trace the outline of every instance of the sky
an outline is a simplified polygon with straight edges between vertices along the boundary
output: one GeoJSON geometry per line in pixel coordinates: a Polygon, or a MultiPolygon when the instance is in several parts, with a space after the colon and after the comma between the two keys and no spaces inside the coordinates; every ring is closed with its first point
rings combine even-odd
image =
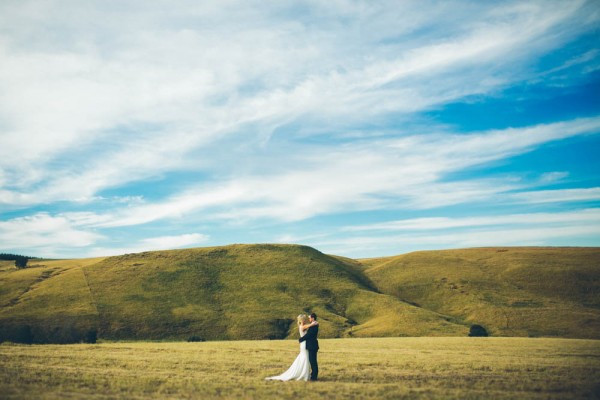
{"type": "Polygon", "coordinates": [[[413,251],[488,246],[600,246],[600,1],[563,1],[265,1],[241,0],[209,1],[3,0],[0,4],[0,251],[40,257],[64,258],[104,256],[153,250],[249,243],[292,243],[312,246],[323,252],[356,258],[397,255],[413,251]]]}

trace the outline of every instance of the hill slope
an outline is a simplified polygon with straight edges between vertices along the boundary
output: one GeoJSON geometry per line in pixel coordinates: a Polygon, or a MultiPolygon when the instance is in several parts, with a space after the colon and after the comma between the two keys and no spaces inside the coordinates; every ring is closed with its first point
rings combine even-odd
{"type": "Polygon", "coordinates": [[[289,245],[234,245],[222,247],[139,253],[101,259],[39,262],[38,266],[23,270],[0,269],[0,339],[21,340],[23,336],[37,342],[66,342],[84,340],[89,332],[96,332],[103,339],[185,339],[193,335],[208,339],[249,339],[282,338],[296,335],[295,315],[313,310],[320,316],[322,337],[365,336],[380,336],[465,335],[468,327],[440,314],[404,302],[393,296],[378,293],[357,262],[323,254],[309,247],[289,245]]]}
{"type": "Polygon", "coordinates": [[[549,336],[591,338],[600,338],[600,248],[482,248],[474,249],[417,252],[394,257],[361,260],[365,273],[376,285],[380,291],[402,300],[439,313],[450,315],[466,323],[483,324],[493,335],[516,336],[549,336]]]}
{"type": "Polygon", "coordinates": [[[600,338],[600,248],[496,248],[417,252],[394,257],[360,260],[326,255],[310,247],[290,245],[233,245],[220,247],[151,252],[96,259],[36,261],[28,269],[16,270],[12,264],[0,263],[0,340],[44,342],[69,342],[87,340],[96,336],[107,339],[186,339],[192,335],[207,339],[254,339],[296,337],[295,315],[313,310],[320,316],[322,337],[375,336],[465,336],[471,323],[483,324],[492,335],[600,338]]]}

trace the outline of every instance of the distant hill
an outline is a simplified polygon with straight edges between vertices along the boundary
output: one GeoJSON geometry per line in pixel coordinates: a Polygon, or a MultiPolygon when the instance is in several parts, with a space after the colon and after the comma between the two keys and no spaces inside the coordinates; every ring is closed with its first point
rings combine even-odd
{"type": "Polygon", "coordinates": [[[0,273],[0,337],[13,340],[28,326],[34,341],[65,342],[84,340],[88,332],[95,330],[101,339],[186,339],[194,335],[207,340],[283,338],[296,335],[295,317],[299,314],[314,311],[320,316],[322,337],[378,336],[465,335],[468,327],[437,313],[403,302],[392,296],[378,293],[357,262],[329,256],[309,247],[290,245],[234,245],[221,247],[139,253],[101,259],[40,262],[38,266],[19,271],[6,269],[0,273]]]}
{"type": "Polygon", "coordinates": [[[263,244],[149,252],[102,258],[73,260],[36,260],[26,269],[19,270],[0,261],[0,340],[64,343],[89,340],[96,337],[112,340],[185,340],[194,335],[205,340],[276,339],[296,336],[295,315],[314,311],[320,316],[322,337],[413,336],[466,336],[472,323],[482,324],[494,335],[580,337],[600,338],[600,296],[598,292],[600,249],[536,248],[477,249],[423,252],[379,259],[357,260],[327,255],[307,246],[263,244]]]}
{"type": "Polygon", "coordinates": [[[579,338],[600,338],[600,248],[512,248],[486,248],[438,251],[422,251],[394,257],[360,260],[366,267],[365,274],[376,284],[380,291],[420,307],[443,314],[451,315],[461,321],[484,325],[492,335],[513,336],[549,336],[579,338]]]}

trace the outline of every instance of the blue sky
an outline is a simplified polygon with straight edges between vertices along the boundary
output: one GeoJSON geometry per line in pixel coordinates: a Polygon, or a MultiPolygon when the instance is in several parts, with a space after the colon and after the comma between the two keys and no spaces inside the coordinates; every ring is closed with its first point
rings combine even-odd
{"type": "Polygon", "coordinates": [[[247,243],[300,243],[325,252],[353,257],[389,256],[417,250],[488,246],[600,246],[600,4],[596,1],[271,1],[6,1],[0,4],[0,251],[47,257],[89,257],[151,250],[247,243]]]}

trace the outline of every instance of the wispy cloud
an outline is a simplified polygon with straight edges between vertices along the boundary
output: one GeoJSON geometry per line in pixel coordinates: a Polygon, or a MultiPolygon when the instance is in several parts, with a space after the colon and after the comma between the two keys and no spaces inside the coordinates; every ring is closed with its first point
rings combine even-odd
{"type": "Polygon", "coordinates": [[[149,251],[168,250],[193,246],[198,246],[204,244],[210,236],[199,233],[192,233],[173,236],[166,236],[147,238],[137,242],[131,243],[124,247],[115,246],[109,247],[91,247],[86,253],[86,257],[96,257],[117,255],[149,251]]]}
{"type": "Polygon", "coordinates": [[[472,227],[488,227],[524,225],[532,227],[536,225],[553,225],[566,223],[573,224],[571,223],[579,224],[583,223],[591,225],[600,222],[600,209],[586,209],[581,211],[554,213],[514,214],[473,217],[450,218],[448,217],[420,218],[410,219],[358,226],[352,226],[342,229],[345,231],[420,231],[424,230],[428,231],[472,227]]]}
{"type": "Polygon", "coordinates": [[[593,188],[561,189],[555,190],[546,190],[530,191],[513,194],[511,197],[516,200],[527,203],[545,203],[589,201],[600,201],[600,187],[595,187],[593,188]]]}
{"type": "MultiPolygon", "coordinates": [[[[236,176],[215,185],[206,185],[184,192],[164,201],[129,207],[106,217],[98,226],[122,226],[142,224],[166,218],[178,218],[190,213],[207,211],[207,218],[236,220],[243,219],[268,218],[292,221],[335,212],[401,208],[406,209],[424,209],[483,201],[501,195],[506,201],[543,202],[593,200],[598,198],[598,188],[534,192],[527,191],[528,185],[510,178],[500,179],[483,178],[463,180],[447,180],[448,175],[508,157],[528,152],[545,143],[600,131],[600,117],[538,126],[458,135],[444,134],[422,135],[342,146],[297,146],[294,161],[296,166],[282,165],[280,174],[276,169],[258,176],[236,176]]],[[[255,164],[270,161],[254,160],[255,164]]]]}
{"type": "Polygon", "coordinates": [[[209,235],[198,233],[190,233],[175,235],[144,238],[129,244],[125,247],[98,247],[97,244],[101,242],[111,242],[107,236],[97,233],[94,227],[104,217],[88,212],[82,213],[69,213],[54,215],[46,213],[38,213],[31,216],[14,218],[6,221],[0,221],[0,242],[4,248],[18,248],[25,247],[35,255],[47,257],[62,257],[71,255],[78,248],[88,248],[92,250],[79,250],[79,254],[84,254],[88,256],[102,256],[154,250],[161,250],[200,245],[209,240],[209,235]]]}
{"type": "Polygon", "coordinates": [[[347,235],[339,235],[318,241],[324,250],[337,254],[380,256],[385,254],[387,248],[387,255],[416,250],[469,247],[504,246],[532,246],[563,245],[575,242],[584,243],[588,246],[598,242],[594,239],[600,237],[600,208],[569,212],[517,214],[448,218],[442,217],[416,218],[357,226],[349,226],[342,229],[347,235]]]}
{"type": "Polygon", "coordinates": [[[598,181],[582,179],[570,165],[527,171],[522,167],[495,174],[491,167],[575,138],[586,140],[600,132],[600,116],[587,112],[554,116],[550,111],[469,130],[470,114],[451,124],[430,115],[451,105],[484,102],[503,97],[508,89],[559,80],[561,86],[579,85],[600,66],[597,44],[589,45],[600,20],[600,12],[595,1],[544,2],[396,1],[270,2],[230,0],[219,2],[178,1],[176,5],[168,2],[69,2],[26,0],[0,3],[0,237],[4,249],[33,249],[47,254],[71,247],[110,253],[116,250],[187,246],[227,237],[228,227],[234,225],[250,239],[248,228],[260,221],[283,230],[270,232],[271,238],[316,238],[312,232],[295,232],[294,227],[311,219],[372,212],[426,212],[493,202],[511,216],[517,206],[592,203],[598,200],[598,181]],[[151,227],[150,240],[132,230],[143,224],[151,227]],[[123,247],[110,237],[117,232],[127,243],[123,247]],[[206,233],[193,233],[199,223],[206,223],[206,233]],[[560,186],[568,178],[570,187],[560,186]]]}
{"type": "Polygon", "coordinates": [[[352,257],[369,257],[390,256],[420,250],[428,250],[475,247],[520,246],[568,246],[575,241],[580,243],[583,239],[584,246],[597,246],[597,240],[589,240],[600,236],[600,228],[596,225],[579,225],[563,227],[514,227],[503,229],[496,228],[485,230],[441,233],[390,235],[370,235],[366,236],[340,237],[333,240],[322,240],[318,242],[321,250],[333,254],[342,254],[352,257]]]}
{"type": "Polygon", "coordinates": [[[164,236],[152,238],[143,239],[142,243],[149,246],[153,249],[158,249],[162,248],[164,249],[175,248],[192,245],[197,245],[206,241],[210,238],[206,235],[197,233],[190,234],[186,234],[174,236],[164,236]]]}
{"type": "Polygon", "coordinates": [[[64,216],[53,216],[46,213],[39,213],[31,216],[21,217],[5,221],[0,221],[0,242],[4,248],[8,249],[15,248],[27,248],[37,252],[37,254],[49,257],[54,257],[61,256],[60,251],[66,248],[83,248],[92,245],[98,241],[104,239],[103,235],[96,233],[89,229],[83,229],[75,224],[68,218],[64,216]]]}
{"type": "MultiPolygon", "coordinates": [[[[72,11],[64,15],[41,12],[49,7],[36,2],[4,5],[7,33],[0,42],[2,96],[0,106],[5,120],[0,149],[4,188],[1,199],[5,204],[30,205],[51,201],[89,198],[104,190],[184,168],[200,149],[231,133],[270,135],[279,127],[299,119],[312,119],[318,124],[333,120],[363,122],[386,113],[414,113],[467,96],[486,93],[528,77],[517,66],[524,56],[551,49],[573,33],[562,25],[582,12],[584,3],[576,1],[547,7],[541,4],[519,5],[508,3],[489,9],[470,4],[471,12],[479,12],[480,18],[474,21],[471,14],[459,15],[449,6],[443,8],[465,24],[442,41],[430,42],[397,29],[404,21],[416,30],[415,21],[425,22],[429,16],[445,21],[448,14],[425,12],[421,4],[401,7],[363,4],[358,8],[345,3],[321,25],[292,17],[294,10],[281,6],[261,12],[264,6],[233,2],[220,7],[188,4],[180,14],[178,6],[165,13],[164,6],[116,9],[101,5],[84,8],[72,3],[72,11]],[[338,26],[343,31],[355,21],[371,25],[386,24],[355,44],[326,24],[329,18],[338,18],[341,10],[349,24],[338,26]],[[84,21],[102,20],[137,10],[126,33],[110,24],[89,29],[84,21]],[[45,46],[27,45],[27,36],[39,34],[49,28],[57,38],[47,37],[45,46]],[[402,41],[384,43],[393,34],[402,36],[402,41]],[[183,17],[189,20],[190,27],[175,25],[183,17]],[[79,42],[66,36],[83,32],[79,42]],[[563,33],[550,40],[546,34],[555,31],[563,33]],[[399,20],[384,17],[391,9],[399,20]],[[26,20],[20,20],[6,19],[15,14],[26,20]],[[26,30],[21,27],[26,22],[32,27],[26,30]],[[214,18],[220,23],[205,24],[214,18]]],[[[307,2],[306,10],[316,5],[307,2]]]]}

